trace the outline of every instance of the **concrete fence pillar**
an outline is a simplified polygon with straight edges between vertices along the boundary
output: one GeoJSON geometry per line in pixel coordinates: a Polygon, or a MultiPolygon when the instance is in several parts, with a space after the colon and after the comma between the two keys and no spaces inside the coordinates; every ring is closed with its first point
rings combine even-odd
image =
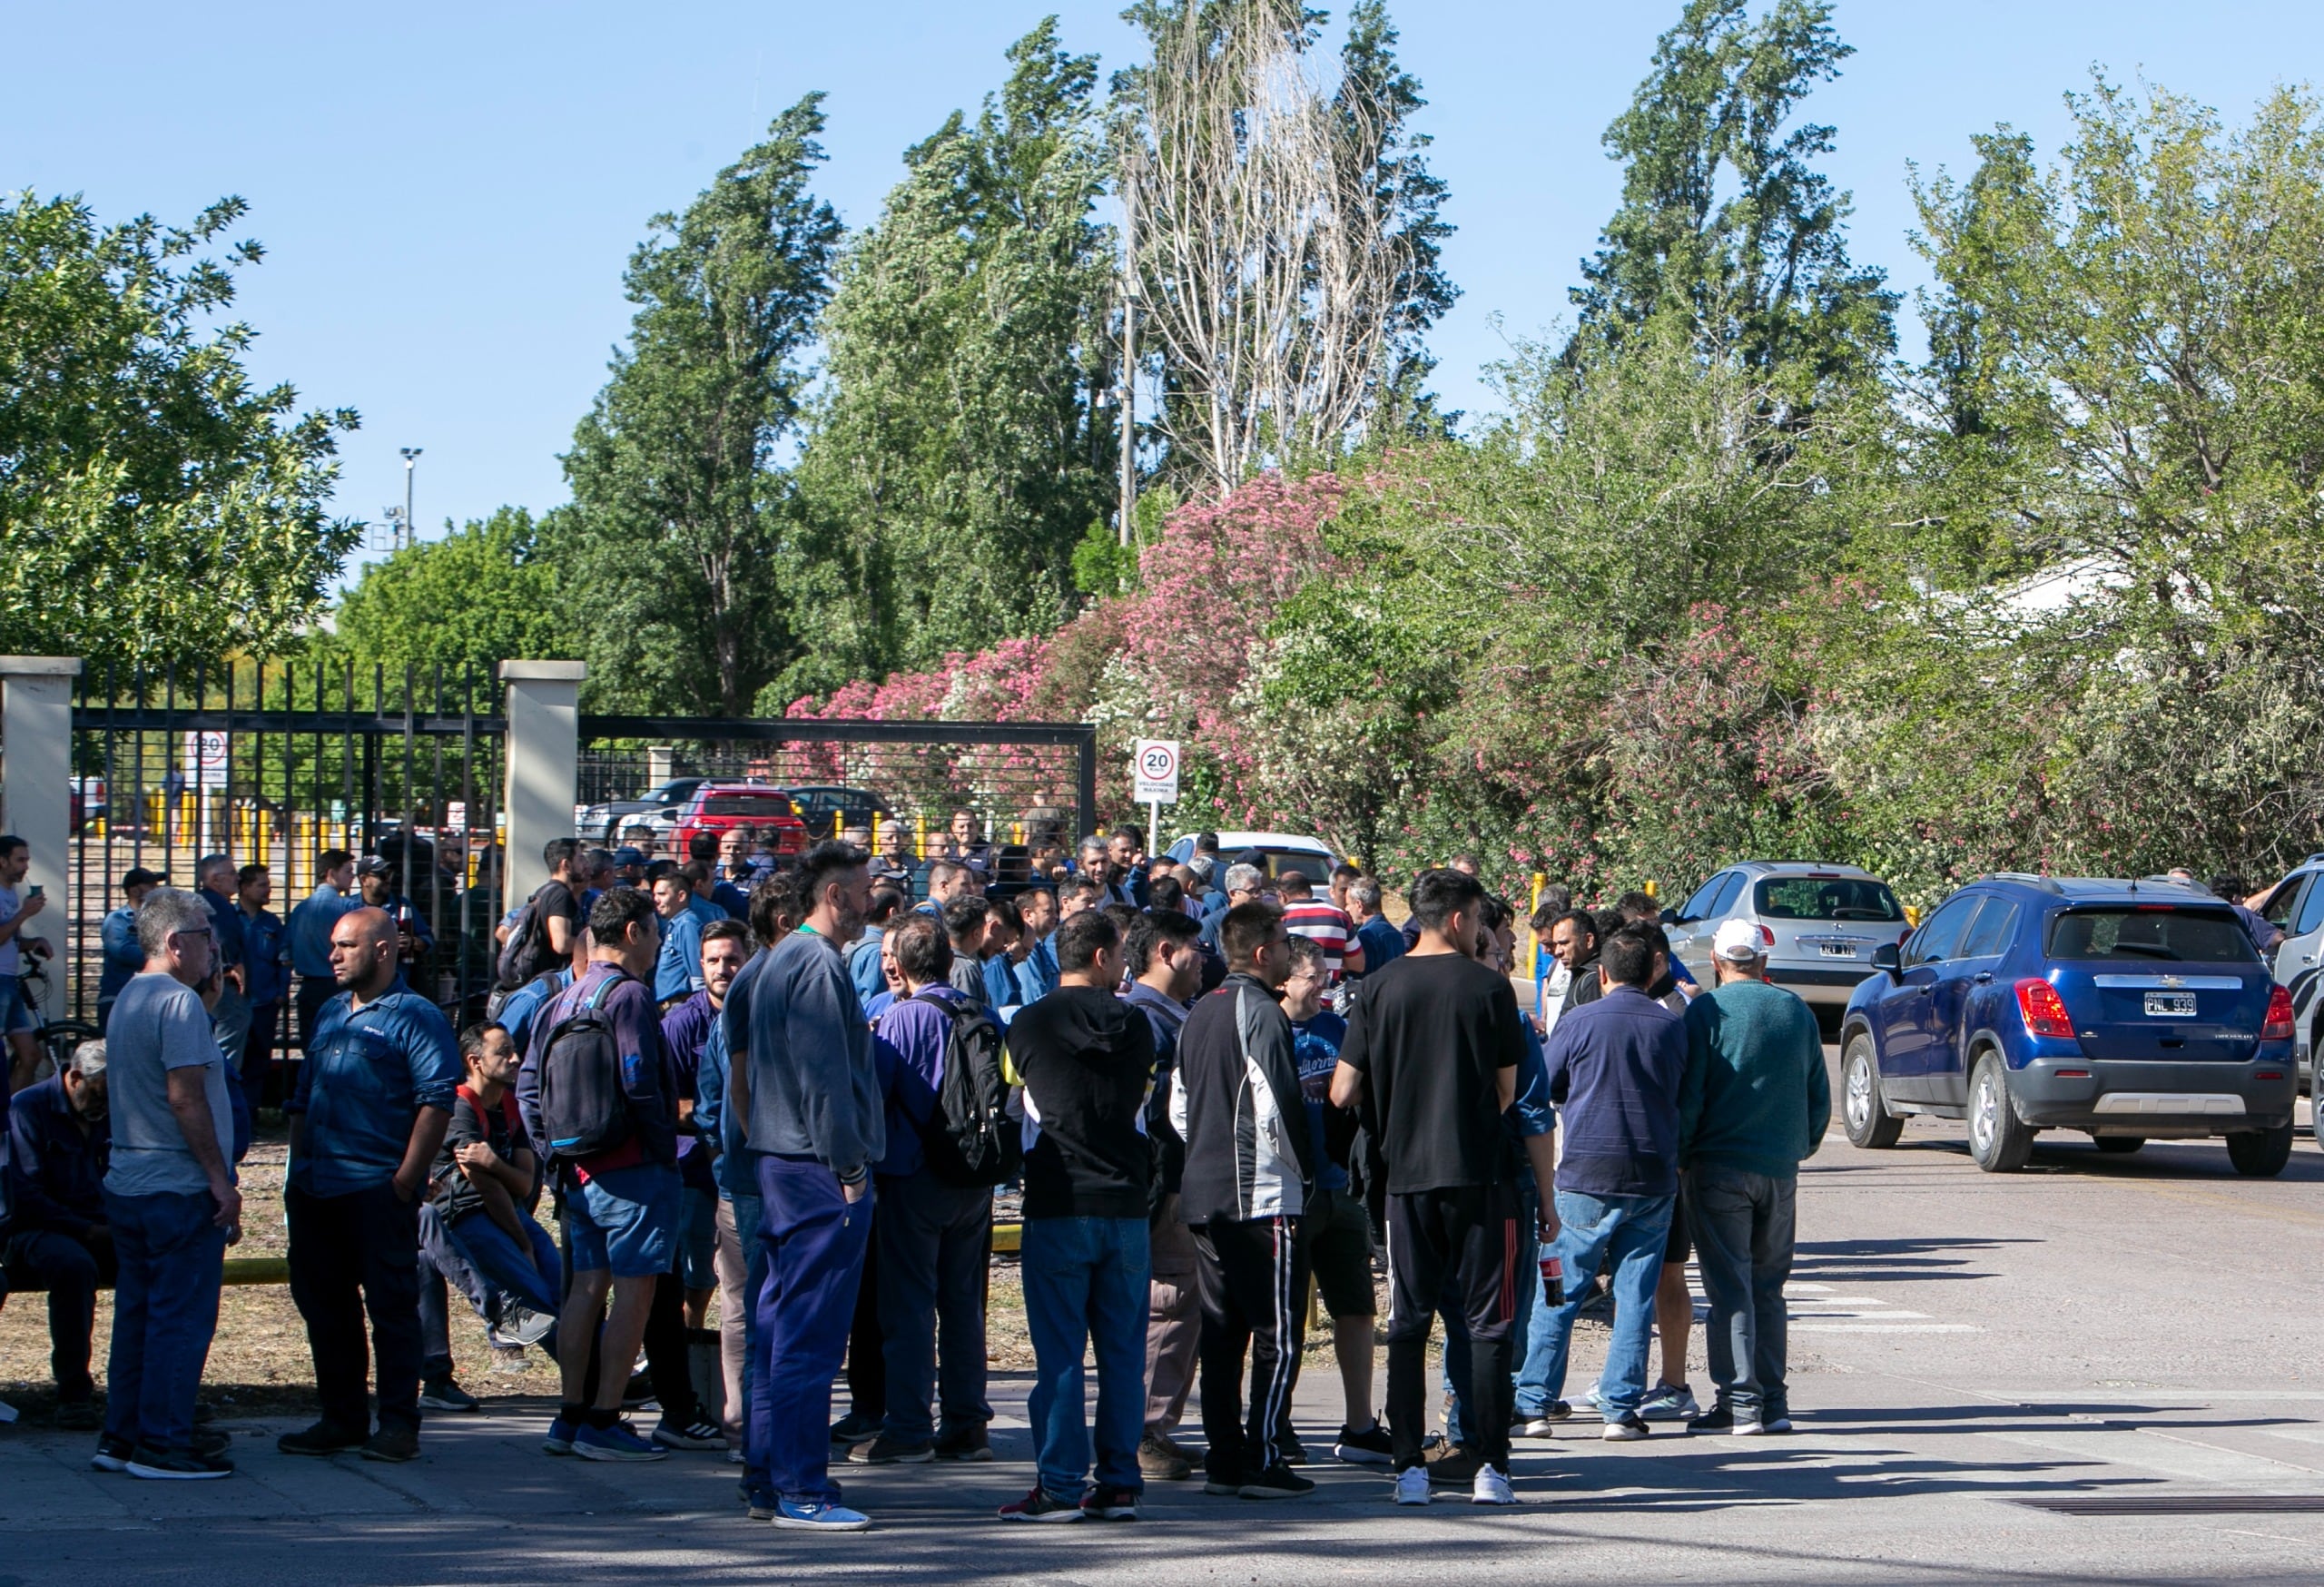
{"type": "MultiPolygon", "coordinates": [[[[71,835],[72,688],[84,665],[76,657],[0,656],[0,829],[26,840],[31,864],[20,895],[38,885],[51,902],[44,913],[27,924],[20,939],[43,937],[53,950],[63,950],[74,914],[67,892],[71,835]]],[[[64,1016],[66,988],[61,953],[48,980],[48,1016],[64,1016]]]]}
{"type": "Polygon", "coordinates": [[[507,843],[504,880],[507,907],[520,903],[548,879],[542,849],[550,840],[574,837],[578,778],[578,687],[586,676],[586,664],[576,661],[511,660],[500,664],[499,677],[507,686],[506,786],[507,843]]]}

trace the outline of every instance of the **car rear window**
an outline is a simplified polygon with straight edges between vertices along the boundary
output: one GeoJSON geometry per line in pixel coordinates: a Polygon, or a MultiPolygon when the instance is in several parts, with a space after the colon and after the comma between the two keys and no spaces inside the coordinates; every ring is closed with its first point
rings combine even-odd
{"type": "Polygon", "coordinates": [[[2256,961],[2255,946],[2237,918],[2222,910],[2197,910],[2156,906],[2069,910],[2055,916],[2049,926],[2048,956],[2056,960],[2217,962],[2256,961]]]}
{"type": "Polygon", "coordinates": [[[1758,882],[1754,894],[1755,911],[1763,919],[1846,922],[1899,922],[1905,918],[1896,899],[1886,884],[1866,879],[1802,877],[1772,878],[1758,882]]]}
{"type": "Polygon", "coordinates": [[[706,816],[746,816],[760,818],[789,815],[793,813],[791,803],[787,798],[775,794],[736,794],[711,795],[704,800],[702,813],[706,816]]]}

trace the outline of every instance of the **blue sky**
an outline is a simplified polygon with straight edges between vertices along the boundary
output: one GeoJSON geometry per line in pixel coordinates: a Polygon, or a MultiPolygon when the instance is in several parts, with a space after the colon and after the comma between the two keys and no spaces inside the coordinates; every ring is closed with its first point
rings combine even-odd
{"type": "MultiPolygon", "coordinates": [[[[0,188],[82,193],[105,220],[147,211],[172,222],[231,192],[253,205],[244,228],[271,255],[245,276],[241,311],[261,334],[250,361],[261,380],[292,381],[307,404],[358,408],[364,426],[345,442],[338,510],[371,519],[403,493],[399,446],[421,446],[417,516],[429,527],[513,502],[541,510],[565,498],[557,459],[628,322],[619,272],[653,212],[680,207],[782,107],[812,88],[830,94],[824,192],[853,225],[873,219],[908,145],[1000,82],[1002,50],[1049,8],[1018,3],[758,4],[330,6],[240,4],[194,10],[135,3],[9,8],[10,89],[0,100],[0,188]]],[[[2282,0],[2021,0],[1841,1],[1837,25],[1858,53],[1809,107],[1839,133],[1828,172],[1856,197],[1852,251],[1908,289],[1925,279],[1910,249],[1906,164],[1966,166],[1970,134],[2009,120],[2053,154],[2066,124],[2061,97],[2100,63],[2119,79],[2143,76],[2241,118],[2270,87],[2324,71],[2324,7],[2282,0]]],[[[1679,5],[1435,0],[1395,6],[1405,62],[1425,84],[1435,167],[1451,183],[1449,267],[1465,295],[1433,339],[1446,404],[1476,412],[1489,404],[1478,367],[1557,320],[1620,185],[1598,137],[1630,94],[1679,5]]],[[[1067,44],[1121,65],[1136,50],[1112,4],[1058,5],[1067,44]]]]}

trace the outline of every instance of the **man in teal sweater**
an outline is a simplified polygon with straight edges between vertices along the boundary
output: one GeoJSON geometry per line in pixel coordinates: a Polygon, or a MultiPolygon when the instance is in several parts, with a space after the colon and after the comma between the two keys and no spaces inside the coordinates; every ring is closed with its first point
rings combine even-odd
{"type": "Polygon", "coordinates": [[[1680,1091],[1680,1154],[1700,1271],[1711,1310],[1706,1336],[1718,1398],[1712,1409],[1689,1424],[1690,1431],[1746,1435],[1790,1432],[1786,1379],[1787,1315],[1783,1291],[1794,1257],[1797,1164],[1816,1151],[1830,1119],[1830,1099],[1819,1033],[1813,1013],[1800,998],[1765,981],[1764,942],[1757,923],[1731,919],[1713,937],[1717,989],[1696,999],[1685,1013],[1689,1055],[1680,1091]]]}

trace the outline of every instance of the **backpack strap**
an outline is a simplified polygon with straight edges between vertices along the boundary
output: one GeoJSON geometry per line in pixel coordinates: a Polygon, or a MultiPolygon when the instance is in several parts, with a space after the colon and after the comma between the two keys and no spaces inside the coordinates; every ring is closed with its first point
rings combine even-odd
{"type": "MultiPolygon", "coordinates": [[[[469,1086],[463,1084],[456,1088],[456,1095],[466,1101],[475,1115],[479,1129],[485,1131],[488,1138],[489,1131],[488,1121],[479,1099],[469,1086]]],[[[507,1098],[504,1096],[504,1111],[507,1098]]]]}

